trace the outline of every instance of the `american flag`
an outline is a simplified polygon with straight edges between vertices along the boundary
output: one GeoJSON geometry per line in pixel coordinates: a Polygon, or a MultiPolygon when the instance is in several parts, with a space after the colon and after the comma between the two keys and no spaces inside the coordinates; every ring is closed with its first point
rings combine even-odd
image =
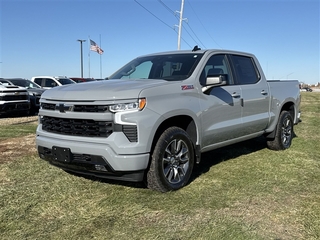
{"type": "Polygon", "coordinates": [[[90,38],[90,50],[93,51],[94,51],[101,55],[101,53],[102,55],[104,51],[92,40],[90,38]]]}

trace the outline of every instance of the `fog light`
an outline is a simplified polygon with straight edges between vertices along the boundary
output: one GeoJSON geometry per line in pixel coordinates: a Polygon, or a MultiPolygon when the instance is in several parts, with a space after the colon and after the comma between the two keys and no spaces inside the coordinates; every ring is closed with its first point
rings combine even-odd
{"type": "Polygon", "coordinates": [[[43,122],[43,116],[42,115],[38,115],[38,124],[42,124],[43,122]]]}
{"type": "Polygon", "coordinates": [[[105,166],[101,165],[95,165],[95,169],[99,171],[103,171],[107,172],[107,168],[106,170],[105,166]]]}

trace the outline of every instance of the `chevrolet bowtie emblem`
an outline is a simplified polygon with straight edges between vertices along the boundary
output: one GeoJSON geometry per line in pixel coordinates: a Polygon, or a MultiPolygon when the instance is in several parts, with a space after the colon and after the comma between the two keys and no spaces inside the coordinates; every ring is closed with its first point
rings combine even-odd
{"type": "Polygon", "coordinates": [[[55,109],[60,111],[62,113],[67,111],[71,111],[73,110],[73,106],[71,105],[60,104],[56,104],[56,105],[55,109]]]}

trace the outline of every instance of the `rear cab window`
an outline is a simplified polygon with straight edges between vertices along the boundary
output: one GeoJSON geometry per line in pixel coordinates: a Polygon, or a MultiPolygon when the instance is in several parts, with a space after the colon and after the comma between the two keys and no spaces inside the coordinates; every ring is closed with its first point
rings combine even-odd
{"type": "Polygon", "coordinates": [[[235,73],[236,79],[237,84],[243,85],[248,84],[253,84],[257,83],[260,79],[260,75],[255,64],[253,59],[251,57],[236,55],[231,55],[231,61],[232,61],[235,73]]]}
{"type": "Polygon", "coordinates": [[[45,79],[45,83],[44,87],[51,87],[49,88],[53,87],[56,87],[57,85],[57,84],[54,80],[47,78],[45,79]]]}
{"type": "Polygon", "coordinates": [[[42,78],[35,78],[34,81],[35,83],[41,86],[42,86],[42,78]]]}

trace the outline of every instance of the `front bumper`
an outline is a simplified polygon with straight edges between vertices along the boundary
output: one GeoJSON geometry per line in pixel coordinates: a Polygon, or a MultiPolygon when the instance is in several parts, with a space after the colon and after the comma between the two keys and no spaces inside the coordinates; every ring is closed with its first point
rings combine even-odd
{"type": "Polygon", "coordinates": [[[30,108],[30,103],[28,102],[22,103],[12,102],[8,102],[3,104],[0,106],[0,112],[10,113],[15,112],[28,111],[30,108]]]}
{"type": "Polygon", "coordinates": [[[36,142],[39,156],[51,164],[68,171],[104,178],[138,182],[143,180],[145,170],[147,169],[149,160],[149,153],[128,155],[120,155],[115,153],[108,145],[104,144],[80,142],[76,142],[65,140],[49,138],[37,135],[36,142]]]}

